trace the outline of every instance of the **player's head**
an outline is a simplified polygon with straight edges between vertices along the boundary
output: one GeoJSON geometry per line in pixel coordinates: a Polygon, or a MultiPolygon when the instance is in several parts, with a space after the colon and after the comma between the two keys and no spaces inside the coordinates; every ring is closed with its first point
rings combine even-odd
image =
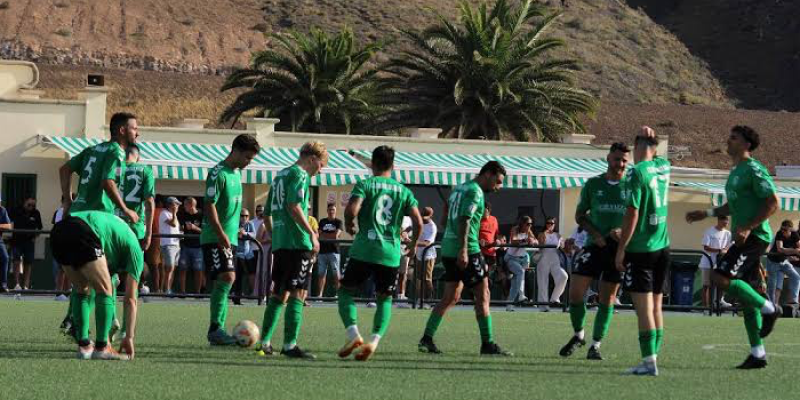
{"type": "Polygon", "coordinates": [[[313,141],[305,143],[301,148],[300,151],[299,165],[311,176],[315,176],[327,165],[329,156],[325,143],[318,141],[313,141]]]}
{"type": "Polygon", "coordinates": [[[389,146],[383,145],[375,148],[372,153],[371,166],[374,174],[379,175],[391,170],[394,166],[395,150],[389,146]]]}
{"type": "Polygon", "coordinates": [[[138,137],[138,123],[135,115],[125,112],[119,112],[112,116],[109,124],[111,139],[119,142],[125,145],[135,143],[138,137]]]}
{"type": "Polygon", "coordinates": [[[129,143],[126,149],[126,163],[130,164],[139,162],[140,158],[140,150],[137,144],[133,143],[129,143]]]}
{"type": "Polygon", "coordinates": [[[335,203],[328,203],[327,206],[327,212],[328,218],[332,219],[335,218],[337,212],[337,208],[335,203]]]}
{"type": "Polygon", "coordinates": [[[497,161],[492,160],[486,163],[481,169],[476,180],[484,192],[498,192],[507,173],[505,168],[497,161]]]}
{"type": "Polygon", "coordinates": [[[607,158],[608,168],[608,172],[616,176],[620,177],[623,175],[629,160],[630,148],[625,143],[617,142],[611,145],[607,158]]]}
{"type": "Polygon", "coordinates": [[[728,227],[730,222],[730,218],[729,217],[724,215],[721,215],[717,217],[717,227],[721,229],[724,229],[728,227]]]}
{"type": "Polygon", "coordinates": [[[754,129],[748,126],[740,125],[732,127],[727,143],[727,153],[731,156],[738,156],[755,151],[760,146],[760,136],[754,129]]]}
{"type": "Polygon", "coordinates": [[[659,144],[659,140],[652,128],[647,127],[643,127],[641,132],[635,139],[633,153],[634,151],[634,158],[636,162],[652,159],[657,154],[657,148],[659,144]]]}
{"type": "Polygon", "coordinates": [[[230,166],[234,168],[243,169],[247,167],[253,160],[260,150],[260,145],[254,136],[247,134],[239,134],[234,140],[232,146],[232,150],[228,158],[231,165],[230,166]]]}

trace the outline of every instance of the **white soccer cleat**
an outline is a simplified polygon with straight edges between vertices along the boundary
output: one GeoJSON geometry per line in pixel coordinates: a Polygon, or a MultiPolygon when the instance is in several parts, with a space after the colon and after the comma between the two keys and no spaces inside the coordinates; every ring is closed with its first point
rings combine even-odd
{"type": "Polygon", "coordinates": [[[627,370],[626,369],[626,374],[630,375],[643,376],[658,376],[658,369],[656,363],[643,362],[638,365],[627,370]]]}
{"type": "Polygon", "coordinates": [[[80,360],[90,360],[94,351],[94,346],[91,342],[89,345],[85,346],[79,346],[78,350],[77,357],[80,360]]]}

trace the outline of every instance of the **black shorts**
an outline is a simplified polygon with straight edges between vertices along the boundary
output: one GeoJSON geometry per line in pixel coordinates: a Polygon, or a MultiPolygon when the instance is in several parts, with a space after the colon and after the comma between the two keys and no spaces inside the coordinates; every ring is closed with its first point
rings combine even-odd
{"type": "Polygon", "coordinates": [[[282,293],[283,291],[306,288],[306,284],[309,279],[313,264],[313,255],[311,251],[298,249],[281,249],[273,252],[273,266],[271,279],[274,285],[274,293],[282,293]]]}
{"type": "Polygon", "coordinates": [[[95,233],[86,222],[76,217],[68,216],[54,226],[51,232],[51,247],[54,259],[61,265],[65,265],[70,266],[77,270],[87,263],[94,261],[104,256],[101,242],[95,233]]]}
{"type": "Polygon", "coordinates": [[[210,243],[201,245],[203,255],[203,259],[206,275],[207,273],[209,279],[215,280],[218,274],[229,272],[235,272],[235,265],[234,256],[236,249],[235,247],[228,250],[224,250],[214,243],[210,243]]]}
{"type": "Polygon", "coordinates": [[[617,284],[621,282],[623,273],[617,270],[615,264],[615,260],[618,243],[610,237],[606,237],[606,246],[602,247],[592,244],[582,249],[575,260],[574,264],[573,273],[579,275],[601,280],[607,282],[617,284]]]}
{"type": "Polygon", "coordinates": [[[479,253],[468,255],[467,266],[462,270],[457,264],[456,258],[442,258],[442,263],[445,268],[444,278],[445,282],[463,282],[465,286],[470,288],[475,286],[488,277],[487,267],[482,255],[479,253]]]}
{"type": "Polygon", "coordinates": [[[399,268],[393,268],[382,265],[349,258],[343,268],[343,277],[340,284],[347,288],[358,288],[372,276],[375,285],[376,293],[389,295],[393,294],[397,285],[399,268]]]}
{"type": "Polygon", "coordinates": [[[750,280],[755,270],[759,269],[762,255],[763,256],[770,244],[752,235],[750,235],[743,245],[739,246],[734,244],[716,265],[715,271],[722,274],[730,279],[737,279],[750,280]]]}
{"type": "Polygon", "coordinates": [[[664,291],[664,285],[666,280],[666,276],[670,263],[670,252],[669,247],[655,252],[639,253],[626,252],[625,261],[627,270],[623,278],[625,290],[636,293],[647,293],[662,294],[664,291]]]}

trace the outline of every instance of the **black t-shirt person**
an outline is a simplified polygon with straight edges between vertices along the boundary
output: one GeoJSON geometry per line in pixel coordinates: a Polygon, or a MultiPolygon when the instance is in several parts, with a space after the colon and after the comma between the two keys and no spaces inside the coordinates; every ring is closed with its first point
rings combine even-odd
{"type": "MultiPolygon", "coordinates": [[[[782,242],[782,248],[787,249],[792,249],[797,248],[797,245],[800,240],[800,233],[792,231],[789,236],[785,237],[781,231],[779,231],[774,238],[771,253],[778,253],[778,249],[777,244],[778,241],[782,242]]],[[[784,262],[788,257],[784,255],[771,255],[767,257],[771,261],[776,263],[780,263],[784,262]]],[[[797,262],[793,262],[793,264],[797,264],[797,262]]]]}
{"type": "MultiPolygon", "coordinates": [[[[325,233],[331,234],[335,234],[338,230],[342,230],[343,222],[339,219],[336,218],[332,219],[324,218],[319,221],[319,226],[320,234],[325,233]]],[[[339,253],[339,248],[338,244],[330,243],[326,243],[323,238],[320,242],[320,254],[339,253]]]]}
{"type": "MultiPolygon", "coordinates": [[[[194,214],[190,214],[183,209],[178,212],[178,218],[181,229],[186,234],[190,234],[199,235],[200,232],[194,232],[186,230],[186,224],[190,223],[202,229],[203,213],[199,211],[194,214]]],[[[181,240],[181,246],[191,248],[201,248],[199,236],[194,238],[185,238],[181,240]]]]}

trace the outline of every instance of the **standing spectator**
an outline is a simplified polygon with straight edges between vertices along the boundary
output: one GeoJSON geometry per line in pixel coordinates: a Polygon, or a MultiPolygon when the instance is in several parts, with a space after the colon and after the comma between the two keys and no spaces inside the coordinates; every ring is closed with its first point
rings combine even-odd
{"type": "Polygon", "coordinates": [[[699,265],[702,277],[702,303],[704,307],[708,307],[710,303],[711,269],[716,265],[720,255],[725,253],[732,243],[730,231],[726,229],[729,223],[729,216],[718,216],[716,225],[707,229],[704,233],[702,243],[704,252],[708,257],[702,255],[699,265]]]}
{"type": "Polygon", "coordinates": [[[549,308],[545,303],[549,302],[552,306],[561,307],[560,298],[565,289],[568,278],[568,273],[561,267],[561,259],[558,252],[563,245],[562,239],[559,233],[555,232],[555,226],[556,222],[555,218],[547,218],[545,225],[545,231],[540,234],[538,240],[541,245],[548,245],[556,247],[554,248],[541,249],[542,255],[537,267],[537,281],[538,300],[540,304],[540,310],[547,312],[549,308]],[[549,279],[552,274],[555,285],[552,293],[548,299],[549,285],[549,279]]]}
{"type": "Polygon", "coordinates": [[[499,228],[498,221],[491,213],[491,204],[486,200],[485,205],[484,213],[480,223],[479,238],[479,243],[481,247],[481,252],[486,262],[490,275],[493,275],[494,282],[503,282],[506,278],[504,271],[499,267],[497,255],[497,235],[499,228]]]}
{"type": "Polygon", "coordinates": [[[240,215],[239,234],[238,232],[239,244],[236,248],[235,260],[236,278],[233,285],[233,290],[234,296],[232,296],[234,304],[241,305],[241,298],[244,294],[243,289],[243,282],[247,278],[250,290],[254,287],[256,268],[256,260],[253,251],[253,245],[249,239],[251,238],[255,239],[257,233],[250,219],[250,214],[248,209],[242,208],[240,215]]]}
{"type": "Polygon", "coordinates": [[[579,225],[575,232],[571,235],[570,240],[571,238],[576,251],[583,248],[588,236],[588,232],[579,225]]]}
{"type": "MultiPolygon", "coordinates": [[[[162,237],[160,240],[163,269],[163,273],[161,277],[160,290],[168,294],[172,294],[173,269],[177,266],[180,253],[180,238],[162,237]]],[[[161,213],[159,217],[159,232],[163,235],[177,235],[181,233],[177,214],[180,206],[182,203],[174,197],[168,197],[166,201],[166,207],[161,213]]]]}
{"type": "MultiPolygon", "coordinates": [[[[160,239],[159,241],[159,245],[151,245],[145,253],[145,262],[150,269],[153,289],[152,290],[153,293],[160,293],[160,287],[161,277],[163,274],[163,269],[161,253],[160,239]]],[[[164,209],[163,197],[157,195],[155,199],[155,205],[153,223],[151,229],[153,237],[157,237],[160,233],[160,216],[164,209]]],[[[144,285],[142,289],[146,289],[148,287],[144,285]]]]}
{"type": "MultiPolygon", "coordinates": [[[[27,290],[31,288],[31,273],[34,261],[35,247],[35,239],[40,235],[27,233],[14,233],[11,238],[12,250],[12,258],[14,262],[14,271],[16,283],[15,290],[27,290]],[[21,281],[20,274],[24,275],[21,281]],[[21,287],[20,282],[24,282],[21,287]]],[[[41,230],[43,227],[40,213],[36,208],[36,200],[31,197],[27,197],[23,203],[22,207],[12,214],[11,219],[14,225],[14,229],[35,230],[41,230]]]]}
{"type": "Polygon", "coordinates": [[[13,228],[11,220],[6,209],[0,204],[0,293],[8,292],[8,276],[9,256],[2,235],[2,230],[9,230],[13,228]]]}
{"type": "Polygon", "coordinates": [[[497,263],[495,278],[501,289],[502,298],[508,298],[510,290],[509,272],[506,264],[504,260],[508,248],[504,246],[508,243],[505,235],[498,233],[495,240],[496,248],[496,265],[497,263]]]}
{"type": "MultiPolygon", "coordinates": [[[[307,210],[307,216],[308,222],[312,229],[314,235],[319,239],[319,225],[318,221],[311,213],[311,209],[310,204],[307,210]]],[[[305,286],[306,293],[311,293],[312,279],[306,279],[306,288],[305,286]]],[[[316,253],[312,255],[311,261],[312,267],[317,263],[317,255],[316,253]]],[[[304,300],[304,307],[308,307],[311,305],[306,297],[304,300]]]]}
{"type": "Polygon", "coordinates": [[[266,295],[269,295],[272,289],[272,282],[271,278],[273,255],[272,257],[271,221],[271,217],[263,217],[263,222],[257,232],[256,238],[263,247],[262,261],[260,265],[260,270],[257,270],[257,275],[259,278],[254,286],[255,295],[260,292],[266,295]],[[262,277],[267,276],[270,278],[262,279],[262,277]],[[262,288],[262,284],[266,286],[262,288]]]}
{"type": "MultiPolygon", "coordinates": [[[[404,216],[400,226],[402,230],[400,234],[401,248],[401,255],[400,264],[398,270],[397,299],[402,300],[407,300],[405,293],[407,285],[409,265],[411,261],[408,255],[412,240],[411,236],[412,226],[412,221],[410,217],[404,216]]],[[[404,307],[403,302],[398,305],[404,307]]]]}
{"type": "MultiPolygon", "coordinates": [[[[52,264],[54,283],[54,290],[64,292],[68,291],[70,289],[69,281],[66,277],[59,263],[53,257],[52,264]]],[[[51,222],[53,226],[64,218],[64,209],[63,207],[64,199],[62,195],[61,203],[62,205],[57,208],[53,215],[51,222]]],[[[60,301],[64,301],[68,300],[67,296],[60,294],[56,296],[56,300],[60,301]]]]}
{"type": "MultiPolygon", "coordinates": [[[[509,247],[506,252],[504,260],[510,273],[512,274],[510,291],[507,300],[512,303],[521,303],[529,300],[525,295],[525,274],[526,270],[530,265],[530,257],[527,249],[523,247],[509,247]]],[[[517,225],[512,227],[509,236],[511,245],[528,246],[535,245],[538,243],[532,231],[533,219],[528,216],[521,216],[518,221],[517,225]]],[[[514,304],[507,304],[507,311],[514,311],[514,304]]]]}
{"type": "Polygon", "coordinates": [[[768,276],[767,293],[768,298],[773,302],[777,304],[780,299],[780,292],[783,286],[784,274],[789,280],[789,299],[788,303],[797,303],[798,297],[798,288],[800,288],[800,275],[792,264],[792,260],[797,260],[800,253],[800,235],[796,232],[792,230],[794,224],[789,220],[784,220],[781,225],[781,228],[774,238],[771,253],[779,253],[769,255],[767,265],[768,276]]]}
{"type": "Polygon", "coordinates": [[[332,271],[334,278],[334,283],[335,293],[338,293],[341,279],[339,245],[335,243],[326,243],[326,241],[333,240],[338,240],[341,236],[343,224],[342,220],[336,218],[337,209],[335,203],[329,203],[327,206],[327,217],[319,221],[320,225],[320,252],[318,256],[318,267],[317,272],[318,276],[317,287],[317,297],[323,297],[328,271],[332,271]]]}
{"type": "MultiPolygon", "coordinates": [[[[202,252],[199,237],[189,237],[181,239],[180,246],[180,254],[178,263],[179,271],[179,283],[180,293],[186,293],[186,286],[187,272],[191,269],[194,286],[194,293],[201,293],[201,289],[204,285],[204,265],[202,252]]],[[[193,197],[188,197],[184,200],[182,211],[178,213],[178,219],[185,235],[199,235],[202,231],[202,226],[203,214],[197,207],[197,200],[193,197]]]]}
{"type": "MultiPolygon", "coordinates": [[[[422,209],[422,218],[423,222],[422,233],[417,242],[416,261],[417,265],[416,272],[422,275],[424,281],[426,298],[432,298],[434,291],[432,280],[434,267],[437,257],[437,253],[435,247],[431,247],[426,253],[424,249],[435,242],[438,231],[438,228],[433,219],[434,210],[430,207],[426,207],[422,209]]],[[[418,284],[416,288],[417,293],[421,293],[421,289],[418,284]]],[[[415,279],[418,283],[420,279],[415,279]]]]}
{"type": "MultiPolygon", "coordinates": [[[[257,236],[264,222],[264,214],[263,216],[264,209],[263,205],[260,204],[255,207],[255,216],[251,217],[251,222],[254,228],[256,240],[258,240],[257,236]]],[[[259,262],[262,258],[261,251],[259,247],[252,243],[251,243],[254,256],[256,264],[256,274],[258,274],[258,266],[259,262]]],[[[252,294],[254,296],[256,295],[255,286],[251,286],[252,294]]]]}

